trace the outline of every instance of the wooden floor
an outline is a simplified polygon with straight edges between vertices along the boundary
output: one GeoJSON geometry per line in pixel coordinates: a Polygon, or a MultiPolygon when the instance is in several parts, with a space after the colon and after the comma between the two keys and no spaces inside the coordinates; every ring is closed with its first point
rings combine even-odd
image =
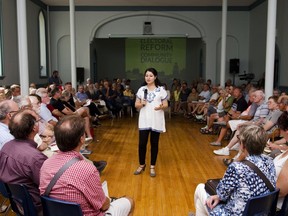
{"type": "MultiPolygon", "coordinates": [[[[167,132],[160,135],[159,152],[156,167],[157,176],[151,179],[148,168],[140,175],[136,176],[132,174],[138,166],[138,132],[137,125],[138,117],[137,115],[132,118],[128,116],[104,121],[101,127],[95,129],[95,138],[100,141],[94,143],[88,148],[94,151],[89,159],[96,160],[105,160],[109,163],[101,175],[102,180],[107,180],[109,189],[110,196],[121,196],[125,195],[130,196],[134,199],[136,204],[134,214],[136,216],[176,216],[187,215],[189,211],[195,211],[194,206],[194,192],[198,183],[204,182],[209,178],[215,178],[222,177],[226,168],[221,161],[225,157],[213,155],[212,150],[220,148],[208,145],[211,141],[215,141],[215,135],[202,135],[199,131],[203,124],[196,123],[181,116],[174,116],[170,119],[166,117],[166,124],[167,132]]],[[[150,147],[146,156],[146,164],[150,165],[150,147]]]]}
{"type": "MultiPolygon", "coordinates": [[[[156,167],[157,177],[151,178],[149,174],[149,169],[140,175],[136,176],[132,174],[138,166],[138,130],[137,125],[138,117],[137,115],[132,118],[129,116],[123,116],[122,118],[108,119],[102,121],[102,126],[94,129],[96,140],[87,147],[94,152],[88,158],[92,160],[106,160],[108,164],[101,176],[102,181],[107,180],[110,196],[131,196],[135,201],[135,205],[134,216],[187,216],[189,211],[195,211],[194,206],[194,192],[198,183],[204,182],[209,178],[215,178],[222,177],[226,168],[221,161],[225,157],[213,155],[212,150],[220,148],[208,145],[211,141],[215,141],[216,135],[202,135],[199,131],[203,124],[196,123],[183,117],[182,115],[174,116],[170,119],[166,117],[166,124],[167,132],[160,135],[159,152],[156,167]]],[[[150,165],[150,147],[147,152],[147,165],[150,165]]]]}

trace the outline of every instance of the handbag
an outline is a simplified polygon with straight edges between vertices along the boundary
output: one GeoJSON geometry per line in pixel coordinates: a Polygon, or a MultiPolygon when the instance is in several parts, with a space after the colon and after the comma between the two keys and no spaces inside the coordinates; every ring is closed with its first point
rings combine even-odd
{"type": "Polygon", "coordinates": [[[210,195],[214,195],[218,194],[216,192],[216,188],[219,183],[221,179],[219,178],[217,179],[208,179],[206,183],[205,184],[205,188],[206,192],[210,195]]]}

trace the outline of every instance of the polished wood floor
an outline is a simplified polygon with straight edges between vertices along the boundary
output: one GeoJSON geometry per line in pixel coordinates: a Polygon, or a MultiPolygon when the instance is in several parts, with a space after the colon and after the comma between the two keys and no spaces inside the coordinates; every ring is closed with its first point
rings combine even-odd
{"type": "MultiPolygon", "coordinates": [[[[217,156],[213,154],[212,150],[220,148],[208,145],[211,141],[215,141],[215,135],[203,135],[198,131],[203,125],[184,118],[183,115],[173,116],[170,120],[167,115],[166,122],[167,132],[160,135],[159,152],[156,167],[157,176],[153,179],[149,174],[149,167],[140,175],[136,176],[132,174],[138,166],[138,130],[137,125],[138,117],[136,114],[134,117],[124,116],[122,118],[108,119],[102,121],[102,126],[95,129],[95,141],[87,148],[94,151],[88,158],[92,160],[106,160],[108,164],[101,176],[102,181],[107,180],[110,196],[130,196],[135,200],[135,204],[134,216],[187,216],[189,211],[195,211],[194,206],[194,192],[198,183],[204,182],[209,178],[215,178],[222,177],[226,168],[222,162],[223,156],[217,156]]],[[[150,158],[150,148],[148,148],[147,155],[147,163],[149,166],[150,158]]]]}
{"type": "MultiPolygon", "coordinates": [[[[194,206],[194,192],[198,183],[204,182],[209,178],[215,178],[222,177],[226,168],[221,161],[225,157],[213,155],[212,150],[220,148],[208,145],[211,141],[215,141],[215,135],[203,135],[198,131],[204,125],[192,121],[185,118],[181,115],[166,119],[167,132],[160,135],[159,152],[156,167],[157,177],[151,178],[149,174],[149,167],[140,175],[136,176],[132,174],[138,166],[138,132],[137,125],[138,117],[137,115],[132,118],[128,116],[104,121],[101,127],[95,129],[95,138],[100,141],[94,143],[88,148],[94,151],[89,159],[96,160],[105,160],[109,163],[101,175],[102,180],[107,180],[109,189],[110,196],[121,196],[125,195],[130,196],[134,199],[136,204],[134,214],[136,216],[176,216],[187,215],[189,211],[195,211],[194,206]]],[[[150,165],[150,147],[146,156],[146,164],[150,165]]]]}

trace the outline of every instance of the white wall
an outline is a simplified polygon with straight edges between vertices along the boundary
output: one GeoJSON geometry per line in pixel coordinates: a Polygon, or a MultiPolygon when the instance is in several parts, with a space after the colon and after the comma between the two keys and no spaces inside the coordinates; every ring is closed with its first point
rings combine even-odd
{"type": "MultiPolygon", "coordinates": [[[[216,78],[217,42],[221,36],[221,11],[216,12],[128,12],[76,12],[75,16],[76,26],[76,67],[85,67],[85,79],[90,73],[89,43],[92,39],[96,30],[98,29],[96,37],[109,37],[109,34],[124,34],[126,35],[133,34],[143,35],[143,25],[144,21],[151,21],[153,26],[153,33],[162,34],[187,34],[191,37],[199,37],[201,34],[206,45],[206,64],[205,66],[206,70],[205,79],[211,79],[215,82],[216,78]],[[191,23],[195,25],[198,31],[191,27],[191,23]],[[102,25],[106,22],[107,25],[102,25]]],[[[241,63],[241,67],[240,71],[248,70],[249,48],[249,12],[228,12],[227,33],[236,38],[239,42],[239,56],[241,63]]],[[[52,70],[59,68],[57,45],[62,36],[69,35],[69,12],[50,12],[51,50],[51,54],[52,70]]],[[[225,69],[230,70],[229,67],[225,69]]]]}

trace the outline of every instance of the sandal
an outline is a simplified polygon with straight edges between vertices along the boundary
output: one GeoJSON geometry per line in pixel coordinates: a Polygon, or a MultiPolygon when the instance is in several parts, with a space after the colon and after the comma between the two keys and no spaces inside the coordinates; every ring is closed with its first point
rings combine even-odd
{"type": "Polygon", "coordinates": [[[150,176],[152,177],[156,177],[155,166],[152,167],[151,165],[150,170],[150,176]]]}
{"type": "Polygon", "coordinates": [[[144,165],[140,165],[134,173],[134,175],[138,175],[145,171],[146,165],[145,163],[144,165]]]}
{"type": "Polygon", "coordinates": [[[229,166],[234,160],[235,159],[231,159],[225,158],[227,159],[223,159],[223,161],[224,165],[229,166]]]}

